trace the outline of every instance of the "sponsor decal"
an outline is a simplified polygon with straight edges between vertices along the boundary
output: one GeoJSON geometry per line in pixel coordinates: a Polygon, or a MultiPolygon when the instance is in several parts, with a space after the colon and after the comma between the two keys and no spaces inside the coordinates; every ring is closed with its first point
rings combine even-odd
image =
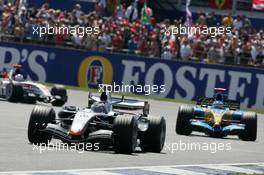
{"type": "Polygon", "coordinates": [[[264,108],[264,74],[262,70],[258,69],[253,70],[249,68],[244,68],[223,66],[198,64],[173,62],[162,61],[158,63],[154,62],[148,66],[148,61],[140,61],[122,60],[124,71],[122,81],[125,84],[142,84],[142,82],[149,85],[153,85],[158,82],[162,82],[166,88],[166,93],[155,94],[162,97],[178,99],[184,99],[189,100],[194,99],[198,96],[204,96],[211,97],[213,96],[215,87],[225,87],[228,91],[228,98],[234,100],[240,101],[242,105],[255,108],[264,108]]]}
{"type": "Polygon", "coordinates": [[[112,84],[113,78],[113,68],[112,64],[107,58],[99,56],[91,56],[86,58],[81,62],[78,74],[78,83],[80,87],[84,87],[97,88],[99,84],[112,84]]]}
{"type": "Polygon", "coordinates": [[[210,65],[198,63],[193,63],[172,61],[147,58],[120,54],[85,52],[76,50],[52,48],[19,44],[1,43],[0,45],[0,71],[7,70],[14,64],[18,63],[23,65],[23,71],[25,74],[25,78],[38,81],[76,86],[92,88],[98,88],[99,84],[119,85],[122,91],[122,87],[130,87],[139,85],[143,87],[149,86],[155,88],[153,92],[147,94],[155,95],[166,98],[194,100],[197,96],[212,96],[215,87],[222,87],[227,89],[229,99],[238,100],[244,106],[255,108],[264,108],[264,70],[262,69],[220,65],[210,65]],[[166,87],[166,92],[155,87],[166,87]]]}
{"type": "Polygon", "coordinates": [[[11,68],[12,64],[23,64],[23,69],[27,69],[28,70],[25,75],[25,78],[30,80],[32,79],[43,82],[47,81],[47,74],[43,64],[46,64],[49,60],[53,60],[55,59],[55,55],[54,53],[50,53],[46,51],[40,50],[38,49],[30,51],[26,48],[18,49],[14,47],[6,47],[0,46],[0,71],[5,69],[9,70],[11,68]]]}

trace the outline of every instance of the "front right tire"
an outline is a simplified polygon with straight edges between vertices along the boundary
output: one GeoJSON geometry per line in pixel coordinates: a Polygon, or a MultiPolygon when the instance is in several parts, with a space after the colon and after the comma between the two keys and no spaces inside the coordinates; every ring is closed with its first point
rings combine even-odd
{"type": "Polygon", "coordinates": [[[160,153],[163,148],[165,142],[166,132],[166,122],[164,118],[165,117],[149,117],[149,126],[147,131],[143,132],[140,133],[140,146],[142,151],[145,152],[149,152],[160,153]]]}
{"type": "Polygon", "coordinates": [[[135,117],[127,115],[123,115],[123,116],[116,117],[113,124],[114,143],[113,146],[115,152],[118,153],[127,154],[131,154],[134,152],[137,145],[137,133],[138,133],[137,129],[137,125],[135,117]]]}
{"type": "Polygon", "coordinates": [[[239,136],[239,138],[243,140],[244,141],[255,141],[257,138],[257,114],[254,112],[245,112],[242,117],[242,123],[245,124],[245,128],[239,136]]]}
{"type": "Polygon", "coordinates": [[[47,127],[47,124],[51,123],[55,123],[55,119],[56,115],[54,109],[44,106],[35,106],[31,114],[28,126],[28,139],[30,143],[37,144],[48,144],[48,142],[52,139],[52,135],[48,133],[41,131],[47,127]]]}

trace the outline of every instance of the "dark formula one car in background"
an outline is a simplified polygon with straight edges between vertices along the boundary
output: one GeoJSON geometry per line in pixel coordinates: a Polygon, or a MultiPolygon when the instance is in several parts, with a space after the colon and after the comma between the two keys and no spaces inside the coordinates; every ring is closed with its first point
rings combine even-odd
{"type": "Polygon", "coordinates": [[[53,138],[59,139],[69,144],[99,143],[99,148],[113,149],[116,153],[122,153],[129,154],[134,152],[136,147],[139,146],[143,152],[155,152],[159,153],[163,148],[165,140],[166,130],[166,125],[164,117],[155,117],[149,116],[149,104],[146,102],[142,102],[135,100],[127,100],[114,98],[112,99],[109,92],[103,92],[100,97],[89,95],[89,102],[88,107],[82,108],[71,106],[65,107],[59,112],[57,118],[53,109],[45,106],[36,106],[33,110],[30,117],[28,128],[28,138],[31,143],[36,144],[46,144],[53,138]],[[134,109],[142,109],[144,113],[138,113],[126,112],[123,110],[115,110],[112,108],[119,108],[134,109]]]}
{"type": "Polygon", "coordinates": [[[50,103],[54,106],[62,106],[66,103],[68,98],[66,89],[62,86],[57,85],[55,86],[50,90],[45,86],[39,83],[25,80],[22,74],[20,73],[21,65],[15,64],[17,65],[13,65],[13,68],[8,72],[2,73],[0,77],[0,98],[6,99],[7,100],[11,102],[22,102],[26,103],[35,104],[37,101],[46,103],[50,103]]]}
{"type": "Polygon", "coordinates": [[[190,135],[194,131],[203,132],[208,135],[212,137],[222,138],[228,135],[238,135],[239,138],[245,141],[255,141],[257,137],[257,113],[253,112],[240,111],[240,102],[232,100],[227,99],[227,94],[225,94],[226,89],[220,88],[215,88],[215,93],[213,98],[202,97],[198,97],[197,101],[197,105],[193,106],[188,106],[186,105],[180,106],[176,123],[176,133],[182,135],[190,135]]]}

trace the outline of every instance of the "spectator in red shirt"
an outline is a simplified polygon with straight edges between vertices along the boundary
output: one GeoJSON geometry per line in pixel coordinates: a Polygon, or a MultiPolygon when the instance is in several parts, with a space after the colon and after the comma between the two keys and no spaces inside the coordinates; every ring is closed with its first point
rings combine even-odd
{"type": "Polygon", "coordinates": [[[197,40],[193,47],[193,56],[197,58],[198,58],[201,62],[204,57],[205,59],[205,48],[201,41],[202,40],[197,40]]]}
{"type": "Polygon", "coordinates": [[[114,50],[120,50],[122,48],[123,44],[123,38],[120,31],[117,31],[112,38],[112,45],[114,50]]]}

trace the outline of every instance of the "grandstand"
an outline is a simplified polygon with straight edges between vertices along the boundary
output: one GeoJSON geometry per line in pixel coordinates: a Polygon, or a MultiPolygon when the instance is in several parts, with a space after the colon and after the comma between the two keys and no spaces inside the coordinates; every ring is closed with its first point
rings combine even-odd
{"type": "Polygon", "coordinates": [[[1,41],[10,42],[21,42],[37,44],[54,45],[54,47],[69,47],[84,50],[90,50],[100,52],[114,52],[166,59],[189,61],[194,61],[206,63],[231,64],[238,64],[256,66],[263,66],[264,51],[263,12],[259,11],[253,11],[251,1],[247,0],[234,0],[231,4],[227,4],[232,8],[223,10],[212,8],[208,1],[196,0],[191,2],[190,8],[193,13],[192,22],[194,26],[218,27],[227,25],[232,27],[232,32],[229,36],[227,34],[213,38],[211,35],[166,35],[165,30],[173,26],[185,25],[185,0],[171,0],[149,1],[146,7],[143,0],[138,0],[134,6],[134,1],[120,1],[119,5],[117,1],[113,9],[108,7],[108,2],[103,0],[96,1],[88,0],[64,0],[62,7],[61,2],[49,0],[43,0],[39,1],[29,0],[22,5],[18,0],[8,2],[2,0],[0,5],[1,9],[1,32],[0,30],[1,41]],[[100,33],[96,35],[90,35],[80,36],[80,34],[47,34],[40,38],[39,36],[34,34],[33,28],[51,26],[99,27],[100,33]],[[132,14],[128,15],[130,8],[132,14]],[[148,19],[145,22],[141,19],[148,19]],[[204,11],[209,13],[202,13],[204,11]]]}
{"type": "MultiPolygon", "coordinates": [[[[183,7],[181,6],[185,6],[186,2],[186,0],[162,0],[158,1],[152,1],[154,2],[162,9],[172,10],[173,9],[179,9],[183,7]]],[[[233,3],[232,6],[234,11],[252,11],[252,0],[235,0],[231,2],[233,3]]],[[[198,0],[193,0],[195,1],[191,1],[191,6],[196,7],[200,7],[204,8],[208,7],[209,9],[210,5],[210,1],[198,0]]],[[[260,12],[258,13],[262,13],[264,12],[260,12]]]]}

